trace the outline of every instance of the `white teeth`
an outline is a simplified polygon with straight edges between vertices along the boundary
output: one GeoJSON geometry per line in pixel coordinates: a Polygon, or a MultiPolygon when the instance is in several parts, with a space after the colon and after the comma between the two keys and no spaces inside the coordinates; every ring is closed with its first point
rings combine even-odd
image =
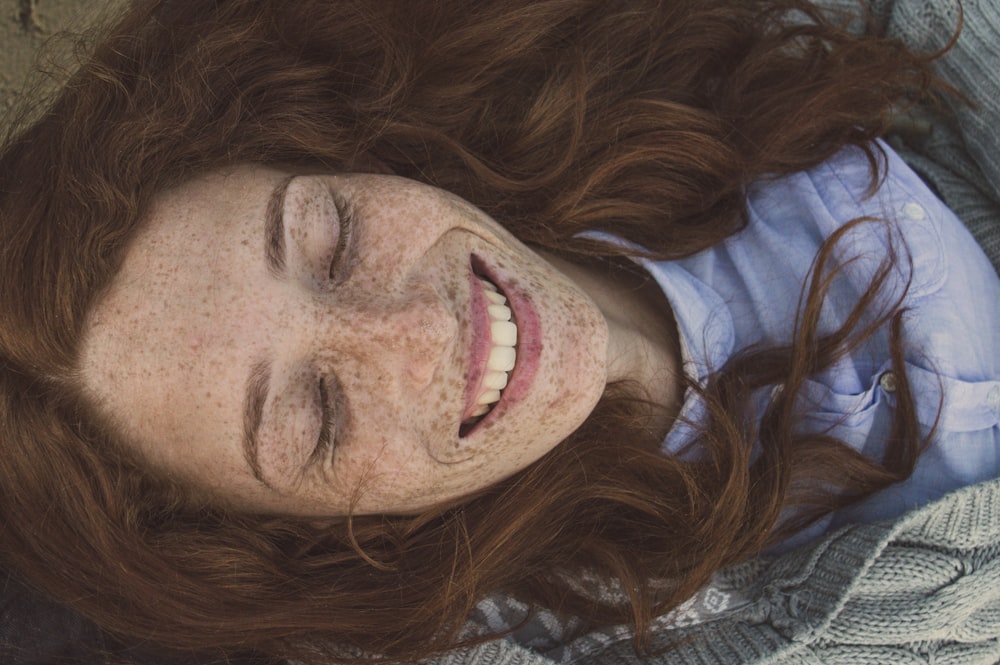
{"type": "Polygon", "coordinates": [[[497,390],[502,390],[506,387],[508,380],[508,375],[506,372],[498,371],[490,371],[485,374],[482,385],[484,389],[497,390]]]}
{"type": "Polygon", "coordinates": [[[477,400],[477,404],[482,405],[489,405],[499,401],[501,394],[499,390],[489,390],[482,393],[477,400]]]}
{"type": "Polygon", "coordinates": [[[490,320],[490,334],[492,347],[487,358],[485,374],[482,379],[481,392],[476,401],[476,405],[468,417],[476,418],[486,414],[501,398],[501,391],[506,388],[510,373],[516,362],[517,326],[512,320],[512,310],[506,305],[507,300],[490,281],[480,278],[483,292],[487,300],[487,309],[490,320]]]}
{"type": "Polygon", "coordinates": [[[493,321],[491,324],[491,334],[494,344],[507,347],[512,347],[516,345],[517,339],[517,326],[513,323],[509,321],[493,321]]]}
{"type": "Polygon", "coordinates": [[[487,309],[492,320],[497,321],[509,321],[511,318],[511,310],[507,307],[503,305],[490,305],[487,309]]]}
{"type": "Polygon", "coordinates": [[[487,369],[495,371],[500,371],[507,372],[513,369],[516,359],[516,353],[514,348],[505,346],[496,346],[491,349],[487,362],[487,369]]]}

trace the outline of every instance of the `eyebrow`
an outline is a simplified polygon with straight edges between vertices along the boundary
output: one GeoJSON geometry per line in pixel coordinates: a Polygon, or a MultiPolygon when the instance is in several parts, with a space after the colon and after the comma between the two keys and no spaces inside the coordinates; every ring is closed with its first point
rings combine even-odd
{"type": "Polygon", "coordinates": [[[263,478],[258,455],[258,436],[263,415],[264,406],[267,398],[270,375],[270,364],[266,361],[257,362],[251,369],[246,385],[246,395],[244,403],[244,413],[243,417],[244,435],[243,445],[245,458],[253,475],[259,482],[272,489],[271,485],[263,478]]]}
{"type": "Polygon", "coordinates": [[[265,214],[265,255],[269,269],[276,274],[280,274],[284,271],[285,263],[284,223],[283,214],[285,197],[289,183],[296,176],[290,175],[281,180],[271,192],[265,214]]]}
{"type": "MultiPolygon", "coordinates": [[[[260,361],[252,367],[247,379],[243,413],[243,446],[245,459],[254,477],[261,483],[270,488],[270,484],[264,479],[259,461],[259,433],[264,407],[269,390],[270,364],[266,361],[260,361]]],[[[269,196],[265,214],[265,257],[269,270],[276,274],[283,273],[285,266],[284,222],[283,213],[285,196],[290,182],[295,177],[293,173],[279,181],[269,196]]]]}

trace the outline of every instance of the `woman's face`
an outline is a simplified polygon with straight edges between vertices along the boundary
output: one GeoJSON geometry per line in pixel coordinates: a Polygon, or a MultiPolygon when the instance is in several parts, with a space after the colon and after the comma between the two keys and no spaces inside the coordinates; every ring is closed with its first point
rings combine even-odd
{"type": "Polygon", "coordinates": [[[243,167],[201,178],[159,196],[149,219],[131,243],[123,266],[92,313],[85,332],[81,368],[84,389],[150,463],[240,508],[313,516],[411,512],[485,488],[535,461],[578,427],[592,411],[606,384],[608,326],[592,301],[566,277],[480,211],[449,193],[398,177],[380,175],[300,176],[263,167],[243,167]]]}

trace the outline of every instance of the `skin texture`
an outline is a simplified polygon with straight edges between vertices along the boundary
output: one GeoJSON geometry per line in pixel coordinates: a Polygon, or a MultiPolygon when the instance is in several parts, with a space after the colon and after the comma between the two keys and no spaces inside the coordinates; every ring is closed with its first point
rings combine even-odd
{"type": "MultiPolygon", "coordinates": [[[[80,371],[86,392],[151,463],[240,508],[312,516],[412,512],[468,494],[512,475],[554,447],[587,418],[610,379],[647,375],[638,368],[674,366],[670,349],[644,345],[634,327],[663,336],[655,324],[621,325],[628,313],[608,317],[579,283],[595,282],[530,250],[475,207],[442,190],[389,175],[308,175],[249,166],[200,178],[161,195],[141,232],[131,244],[124,264],[87,324],[80,371]],[[517,367],[496,411],[466,436],[460,436],[476,334],[473,253],[510,297],[516,321],[520,315],[517,367]],[[268,377],[254,465],[244,445],[246,390],[255,369],[268,377]],[[282,205],[284,260],[280,271],[268,264],[265,220],[273,191],[288,181],[282,205]],[[331,444],[318,447],[324,414],[321,380],[326,388],[331,444]],[[513,390],[522,370],[526,379],[513,390]]],[[[653,383],[652,393],[670,389],[653,383]]]]}

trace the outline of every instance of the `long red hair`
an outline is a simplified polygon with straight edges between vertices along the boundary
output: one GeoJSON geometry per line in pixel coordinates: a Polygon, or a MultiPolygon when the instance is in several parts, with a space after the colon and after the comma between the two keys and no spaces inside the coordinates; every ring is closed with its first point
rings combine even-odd
{"type": "Polygon", "coordinates": [[[801,0],[469,0],[401,1],[161,0],[136,3],[108,32],[35,123],[7,139],[0,161],[0,558],[40,588],[118,634],[184,649],[247,652],[319,662],[336,654],[413,659],[452,646],[469,608],[486,593],[500,591],[595,622],[633,621],[638,627],[686,598],[720,567],[753,555],[797,524],[776,529],[782,508],[798,504],[806,521],[908,475],[922,445],[902,371],[899,406],[886,460],[868,460],[824,436],[796,433],[795,396],[802,381],[876,329],[889,326],[901,370],[900,314],[867,294],[839,331],[817,330],[816,319],[833,264],[828,246],[820,255],[791,346],[739,355],[702,389],[710,414],[698,425],[704,457],[694,463],[664,456],[644,420],[648,410],[627,385],[613,386],[584,427],[532,467],[474,497],[415,516],[359,517],[327,530],[298,518],[237,513],[203,503],[129,454],[114,428],[80,398],[75,362],[88,311],[115,273],[156,192],[211,169],[241,162],[296,164],[346,171],[377,160],[400,174],[450,190],[479,206],[529,244],[567,255],[613,258],[623,250],[578,236],[584,230],[604,229],[639,244],[660,260],[690,255],[736,232],[745,222],[744,188],[753,181],[810,168],[849,144],[866,152],[876,184],[880,154],[871,141],[887,129],[893,108],[941,91],[924,58],[891,41],[852,34],[801,0]],[[632,601],[627,607],[599,603],[566,581],[580,571],[619,580],[632,601]],[[767,385],[782,386],[762,419],[748,419],[750,394],[767,385]],[[751,463],[750,448],[757,440],[763,452],[751,463]]]}

